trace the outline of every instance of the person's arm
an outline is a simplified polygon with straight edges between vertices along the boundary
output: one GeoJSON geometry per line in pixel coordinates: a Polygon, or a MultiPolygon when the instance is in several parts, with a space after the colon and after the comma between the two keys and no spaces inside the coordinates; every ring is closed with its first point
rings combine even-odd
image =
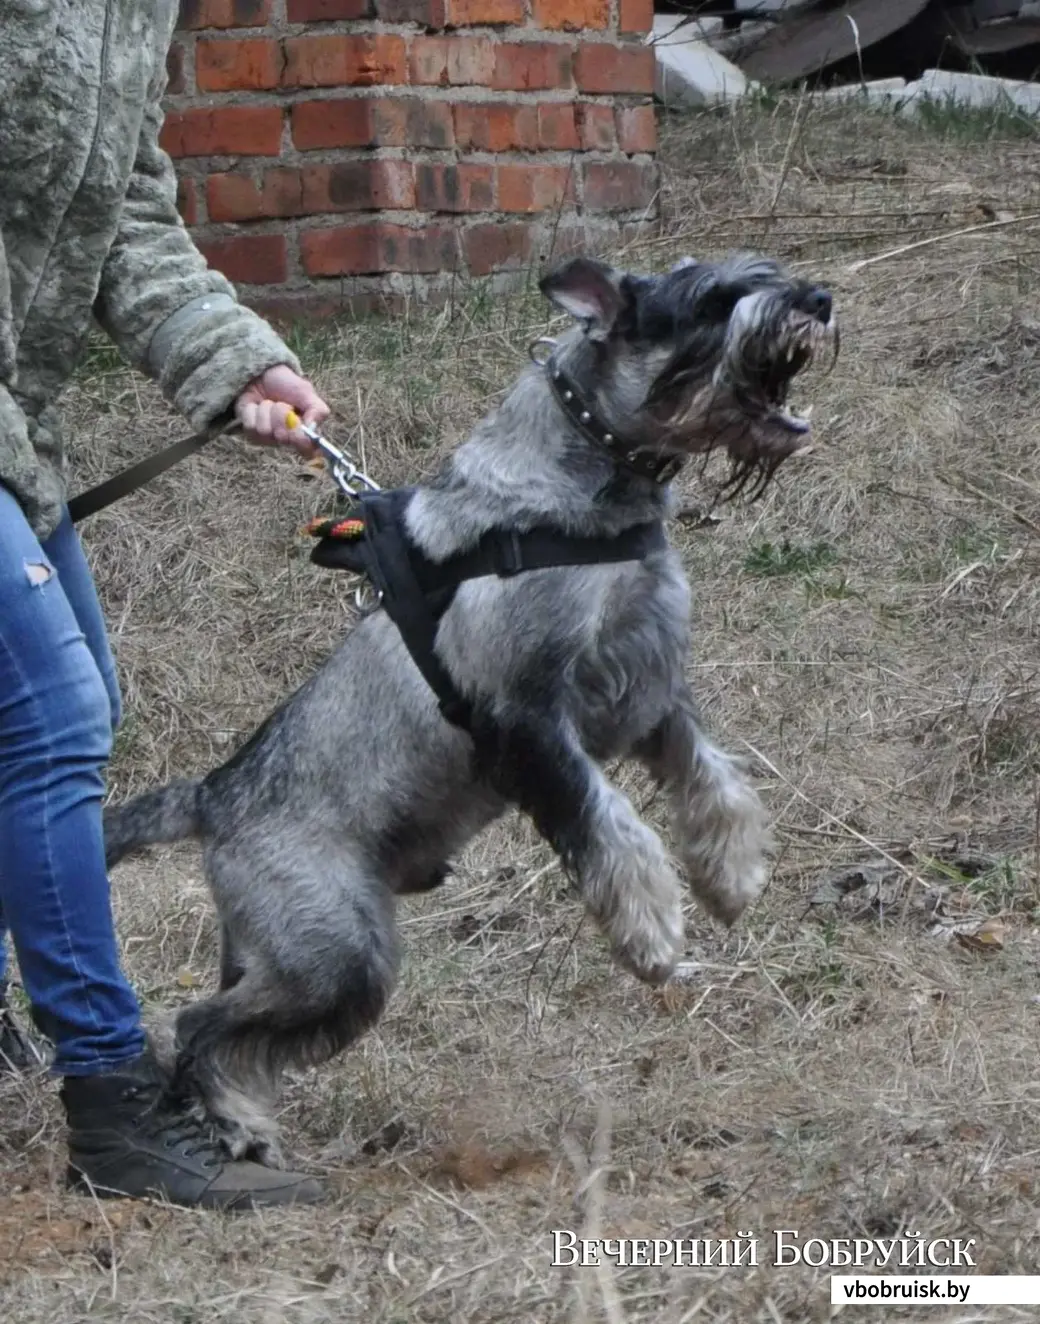
{"type": "Polygon", "coordinates": [[[30,481],[36,467],[36,460],[29,440],[26,420],[23,412],[11,393],[16,377],[16,345],[13,332],[9,275],[3,239],[0,234],[0,469],[5,481],[17,489],[23,480],[30,481]]]}
{"type": "MultiPolygon", "coordinates": [[[[189,235],[176,208],[176,178],[171,160],[158,144],[162,118],[159,89],[147,112],[117,234],[102,273],[94,315],[124,356],[158,382],[165,397],[199,429],[231,413],[243,392],[276,365],[286,365],[292,376],[282,371],[275,378],[294,398],[278,397],[298,409],[306,422],[321,422],[329,411],[302,378],[297,358],[264,320],[238,302],[233,286],[222,274],[210,269],[189,235]]],[[[266,410],[267,435],[279,441],[289,440],[283,425],[286,409],[266,410]]],[[[258,417],[255,409],[246,423],[258,417]]]]}

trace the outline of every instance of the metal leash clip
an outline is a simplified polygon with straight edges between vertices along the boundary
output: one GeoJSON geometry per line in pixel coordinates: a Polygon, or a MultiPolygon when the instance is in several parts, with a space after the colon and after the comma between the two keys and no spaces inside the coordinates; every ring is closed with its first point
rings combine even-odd
{"type": "Polygon", "coordinates": [[[286,419],[286,425],[290,430],[299,429],[322,453],[331,476],[344,495],[350,498],[355,498],[361,494],[361,489],[353,484],[359,483],[370,491],[377,492],[381,490],[376,482],[350,460],[348,456],[310,425],[305,423],[291,410],[286,419]]]}
{"type": "MultiPolygon", "coordinates": [[[[286,426],[291,430],[299,429],[321,452],[331,476],[343,494],[351,500],[361,495],[361,489],[353,484],[358,483],[374,493],[381,490],[378,484],[356,465],[338,448],[309,424],[305,424],[293,410],[286,416],[286,426]]],[[[377,592],[369,585],[361,585],[354,591],[355,605],[361,614],[366,615],[378,608],[383,594],[377,592]]]]}

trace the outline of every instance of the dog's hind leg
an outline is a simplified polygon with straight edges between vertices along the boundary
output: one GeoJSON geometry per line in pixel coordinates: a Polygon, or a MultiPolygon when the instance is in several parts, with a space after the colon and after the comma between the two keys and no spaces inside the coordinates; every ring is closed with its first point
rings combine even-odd
{"type": "Polygon", "coordinates": [[[682,887],[670,859],[658,836],[640,820],[629,800],[611,784],[581,746],[571,727],[527,710],[504,719],[499,713],[491,723],[479,718],[474,727],[478,769],[497,792],[529,816],[575,880],[585,905],[603,930],[618,960],[643,981],[656,984],[668,980],[683,949],[682,887]]]}
{"type": "Polygon", "coordinates": [[[687,694],[635,752],[667,794],[678,853],[684,865],[695,896],[710,914],[728,924],[734,923],[750,903],[759,896],[767,880],[766,857],[772,842],[765,810],[756,791],[740,765],[712,741],[699,722],[692,696],[687,694]]]}
{"type": "Polygon", "coordinates": [[[195,1096],[222,1131],[227,1149],[235,1159],[248,1155],[273,1165],[281,1161],[275,1112],[283,1070],[323,1063],[359,1037],[380,1016],[397,976],[398,948],[391,894],[353,864],[298,855],[293,874],[255,868],[242,848],[210,859],[211,883],[219,900],[236,894],[238,905],[225,911],[224,924],[233,939],[228,950],[239,978],[214,996],[183,1009],[176,1020],[177,1059],[173,1087],[195,1096]],[[241,908],[243,901],[254,903],[244,923],[241,908]],[[253,890],[249,898],[241,890],[246,881],[253,890]]]}

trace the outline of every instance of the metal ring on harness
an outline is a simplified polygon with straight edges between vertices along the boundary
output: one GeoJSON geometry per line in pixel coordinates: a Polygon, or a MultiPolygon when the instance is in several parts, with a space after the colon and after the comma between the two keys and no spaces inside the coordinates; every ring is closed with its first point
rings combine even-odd
{"type": "Polygon", "coordinates": [[[354,599],[356,608],[361,616],[367,616],[379,609],[383,601],[383,593],[375,589],[368,583],[364,583],[355,588],[354,599]]]}
{"type": "Polygon", "coordinates": [[[537,366],[544,367],[548,362],[557,346],[557,342],[554,338],[547,336],[542,336],[531,342],[528,348],[529,357],[537,366]],[[540,347],[545,347],[544,356],[540,356],[540,347]]]}

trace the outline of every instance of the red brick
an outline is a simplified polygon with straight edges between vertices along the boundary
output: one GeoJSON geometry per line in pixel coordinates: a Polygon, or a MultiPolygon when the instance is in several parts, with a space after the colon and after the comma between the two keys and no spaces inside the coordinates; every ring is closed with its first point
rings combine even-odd
{"type": "Polygon", "coordinates": [[[483,86],[491,83],[495,68],[495,43],[484,37],[455,36],[448,37],[417,37],[410,43],[409,58],[409,73],[411,83],[419,85],[483,86]]]}
{"type": "Polygon", "coordinates": [[[415,166],[416,186],[416,205],[419,210],[451,213],[494,210],[494,172],[491,166],[464,163],[455,165],[421,163],[415,166]]]}
{"type": "Polygon", "coordinates": [[[342,86],[367,86],[404,83],[407,79],[405,40],[401,36],[382,34],[353,36],[329,35],[290,38],[285,41],[286,64],[281,81],[287,87],[342,86]]]}
{"type": "Polygon", "coordinates": [[[411,84],[448,86],[447,67],[447,56],[449,44],[448,39],[436,37],[420,37],[411,41],[408,54],[409,77],[411,84]]]}
{"type": "Polygon", "coordinates": [[[620,93],[629,92],[652,93],[654,89],[655,57],[652,49],[644,46],[618,47],[603,43],[586,43],[579,48],[574,64],[575,80],[580,91],[592,93],[620,93]]]}
{"type": "Polygon", "coordinates": [[[381,227],[380,252],[383,270],[429,273],[454,270],[457,265],[457,242],[454,228],[449,226],[434,226],[417,229],[386,224],[381,227]]]}
{"type": "Polygon", "coordinates": [[[226,106],[212,109],[200,107],[168,113],[160,138],[161,146],[173,157],[224,155],[280,156],[283,112],[279,106],[226,106]]]}
{"type": "Polygon", "coordinates": [[[415,186],[411,163],[399,160],[360,160],[325,166],[304,167],[303,172],[303,211],[309,214],[329,212],[394,209],[409,210],[415,207],[415,186]]]}
{"type": "Polygon", "coordinates": [[[300,251],[304,270],[310,276],[376,274],[387,271],[428,273],[454,269],[456,262],[455,234],[452,228],[438,226],[415,228],[376,222],[331,229],[308,229],[300,235],[300,251]]]}
{"type": "Polygon", "coordinates": [[[653,105],[630,107],[618,107],[616,113],[618,143],[623,151],[629,153],[651,153],[656,151],[658,138],[656,117],[653,105]]]}
{"type": "Polygon", "coordinates": [[[173,95],[181,94],[186,90],[185,53],[183,43],[174,41],[168,49],[166,57],[166,75],[167,79],[166,92],[173,95]]]}
{"type": "Polygon", "coordinates": [[[179,29],[192,30],[209,28],[222,29],[238,27],[261,26],[267,23],[271,16],[272,0],[181,0],[177,25],[179,29]]]}
{"type": "Polygon", "coordinates": [[[525,13],[525,0],[446,0],[445,25],[451,27],[474,25],[518,25],[524,23],[525,13]]]}
{"type": "Polygon", "coordinates": [[[495,49],[494,71],[491,86],[498,90],[519,90],[563,88],[571,86],[571,67],[572,49],[567,43],[499,43],[495,49]]]}
{"type": "Polygon", "coordinates": [[[353,20],[372,17],[374,13],[374,6],[371,0],[287,0],[286,17],[290,23],[300,23],[339,20],[353,20]]]}
{"type": "Polygon", "coordinates": [[[658,174],[654,165],[625,161],[605,163],[588,163],[585,167],[584,203],[587,211],[631,211],[644,209],[653,202],[658,188],[658,174]]]}
{"type": "Polygon", "coordinates": [[[530,260],[532,245],[530,226],[522,223],[477,223],[465,231],[462,236],[463,251],[469,271],[474,276],[483,276],[497,270],[520,267],[530,260]]]}
{"type": "Polygon", "coordinates": [[[546,150],[577,150],[580,146],[575,117],[575,110],[573,104],[557,103],[548,103],[538,106],[538,146],[546,150]]]}
{"type": "Polygon", "coordinates": [[[294,146],[301,151],[345,147],[352,148],[380,145],[375,123],[375,109],[381,102],[374,99],[353,97],[349,99],[321,100],[298,102],[291,108],[291,131],[294,146]]]}
{"type": "Polygon", "coordinates": [[[454,107],[456,143],[461,149],[500,152],[516,150],[537,150],[539,145],[538,126],[538,108],[533,104],[459,103],[454,107]]]}
{"type": "Polygon", "coordinates": [[[506,165],[497,167],[498,210],[505,212],[538,212],[555,209],[565,201],[573,201],[571,173],[567,167],[544,165],[506,165]]]}
{"type": "Polygon", "coordinates": [[[576,107],[576,115],[582,146],[585,150],[612,151],[616,148],[616,130],[613,106],[608,103],[579,103],[576,107]]]}
{"type": "Polygon", "coordinates": [[[284,283],[288,277],[287,241],[283,235],[244,235],[222,240],[199,242],[198,247],[209,264],[234,282],[259,285],[284,283]]]}
{"type": "Polygon", "coordinates": [[[297,102],[291,108],[291,129],[294,146],[302,151],[345,147],[400,146],[405,143],[405,116],[402,102],[383,98],[353,97],[297,102]]]}
{"type": "Polygon", "coordinates": [[[300,233],[299,244],[301,263],[306,274],[311,277],[377,273],[382,269],[379,252],[378,225],[357,225],[349,228],[323,229],[309,229],[300,233]]]}
{"type": "Polygon", "coordinates": [[[378,16],[386,22],[399,23],[415,23],[425,27],[439,28],[445,25],[445,0],[377,0],[378,16]]]}
{"type": "Polygon", "coordinates": [[[198,219],[197,193],[194,181],[182,177],[178,182],[176,198],[176,204],[179,212],[186,226],[192,226],[196,224],[198,219]]]}
{"type": "Polygon", "coordinates": [[[455,145],[455,140],[452,108],[447,102],[435,101],[419,95],[404,102],[406,121],[405,133],[407,145],[437,149],[449,149],[455,145]]]}
{"type": "Polygon", "coordinates": [[[643,33],[651,31],[653,26],[654,10],[653,0],[619,0],[619,21],[618,30],[622,33],[643,33]]]}
{"type": "Polygon", "coordinates": [[[199,89],[205,91],[266,90],[277,87],[283,62],[282,52],[278,42],[267,38],[243,38],[219,40],[199,40],[196,44],[196,82],[199,89]]]}
{"type": "Polygon", "coordinates": [[[304,206],[301,172],[294,169],[275,169],[265,171],[260,182],[247,175],[236,173],[222,173],[209,176],[206,185],[208,220],[216,222],[236,222],[269,218],[299,216],[309,209],[304,206]]]}
{"type": "Polygon", "coordinates": [[[533,17],[536,24],[544,29],[563,29],[577,32],[593,29],[607,29],[610,17],[610,0],[533,0],[533,17]]]}

